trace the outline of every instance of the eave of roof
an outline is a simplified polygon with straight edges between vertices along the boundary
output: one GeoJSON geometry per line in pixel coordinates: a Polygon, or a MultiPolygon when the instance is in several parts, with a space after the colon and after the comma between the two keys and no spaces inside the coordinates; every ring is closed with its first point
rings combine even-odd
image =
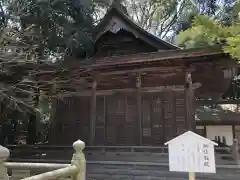
{"type": "Polygon", "coordinates": [[[161,44],[169,49],[180,49],[180,47],[178,47],[159,38],[146,31],[138,25],[135,23],[126,15],[117,7],[116,6],[112,6],[108,11],[104,17],[96,27],[95,30],[95,34],[94,36],[96,40],[96,38],[99,33],[101,33],[102,30],[109,21],[110,18],[114,16],[114,15],[119,17],[131,27],[137,31],[143,36],[146,38],[150,39],[150,41],[155,42],[152,44],[156,44],[156,48],[159,48],[161,44]]]}
{"type": "Polygon", "coordinates": [[[183,50],[180,49],[176,50],[169,50],[161,52],[144,53],[131,55],[117,56],[101,58],[99,58],[89,59],[85,61],[94,62],[96,62],[95,63],[88,65],[84,65],[85,62],[82,63],[78,62],[80,66],[78,67],[85,68],[90,67],[92,68],[97,67],[101,68],[102,67],[109,67],[114,66],[125,65],[138,64],[147,62],[150,63],[168,60],[182,59],[184,63],[184,58],[189,62],[193,61],[194,60],[190,58],[205,56],[218,55],[224,54],[224,53],[221,48],[221,46],[208,46],[210,47],[199,48],[195,48],[183,50]]]}
{"type": "MultiPolygon", "coordinates": [[[[170,50],[161,52],[145,53],[130,55],[119,56],[100,58],[93,58],[87,59],[83,61],[78,61],[74,60],[69,62],[70,61],[66,61],[57,63],[50,65],[46,65],[50,68],[56,69],[56,67],[62,69],[66,69],[67,71],[71,69],[87,70],[93,70],[108,69],[122,67],[130,67],[143,64],[157,64],[166,61],[173,61],[171,62],[177,61],[183,64],[187,63],[192,64],[190,63],[195,63],[208,62],[208,58],[202,58],[200,57],[217,56],[223,56],[226,54],[222,50],[222,45],[216,45],[214,46],[210,46],[202,48],[195,48],[183,50],[170,50]]],[[[236,64],[235,61],[232,60],[233,64],[236,64]]]]}

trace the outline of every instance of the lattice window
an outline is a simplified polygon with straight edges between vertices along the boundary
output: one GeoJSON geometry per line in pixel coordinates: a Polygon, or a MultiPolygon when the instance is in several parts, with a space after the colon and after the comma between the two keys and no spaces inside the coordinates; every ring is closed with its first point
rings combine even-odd
{"type": "Polygon", "coordinates": [[[151,137],[151,128],[143,128],[143,137],[151,137]]]}
{"type": "Polygon", "coordinates": [[[153,112],[161,112],[161,107],[162,109],[161,105],[162,107],[161,102],[161,100],[159,96],[157,96],[156,99],[153,100],[153,112]]]}
{"type": "Polygon", "coordinates": [[[176,116],[176,121],[180,122],[184,122],[185,120],[184,116],[176,116]]]}

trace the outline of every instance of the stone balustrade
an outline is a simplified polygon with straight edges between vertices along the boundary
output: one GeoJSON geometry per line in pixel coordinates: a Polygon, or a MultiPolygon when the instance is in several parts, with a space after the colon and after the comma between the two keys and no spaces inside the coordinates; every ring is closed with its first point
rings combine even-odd
{"type": "Polygon", "coordinates": [[[74,141],[73,146],[75,152],[72,157],[71,164],[61,164],[39,163],[25,163],[17,162],[19,163],[11,162],[5,162],[5,160],[9,157],[10,153],[8,149],[2,146],[0,146],[0,180],[40,180],[70,178],[73,180],[85,180],[86,167],[86,163],[85,156],[83,152],[83,150],[85,147],[85,143],[79,140],[75,142],[74,141]],[[36,172],[46,172],[44,173],[38,173],[36,172]]]}

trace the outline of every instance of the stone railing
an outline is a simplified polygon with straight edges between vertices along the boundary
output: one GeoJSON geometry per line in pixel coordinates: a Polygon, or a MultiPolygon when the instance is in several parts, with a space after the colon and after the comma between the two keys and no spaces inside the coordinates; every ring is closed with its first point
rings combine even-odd
{"type": "Polygon", "coordinates": [[[17,180],[21,179],[28,180],[44,180],[53,179],[66,178],[70,177],[74,180],[85,180],[86,166],[86,162],[83,150],[85,147],[85,143],[79,140],[75,142],[74,141],[73,146],[75,152],[73,155],[71,162],[71,165],[65,164],[60,164],[38,163],[23,163],[5,162],[5,161],[9,156],[10,154],[8,149],[4,147],[0,146],[0,180],[17,180]],[[31,176],[33,172],[35,173],[38,171],[44,171],[46,172],[44,173],[31,176]],[[12,171],[9,174],[8,170],[12,171]]]}

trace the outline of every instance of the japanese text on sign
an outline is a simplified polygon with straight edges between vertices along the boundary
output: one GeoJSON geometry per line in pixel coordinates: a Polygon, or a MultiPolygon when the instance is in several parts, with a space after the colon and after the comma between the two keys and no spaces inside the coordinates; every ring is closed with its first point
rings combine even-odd
{"type": "Polygon", "coordinates": [[[207,144],[203,144],[203,148],[204,160],[204,165],[205,167],[209,167],[209,158],[208,149],[208,145],[207,144]]]}
{"type": "Polygon", "coordinates": [[[169,151],[169,171],[186,172],[191,172],[212,173],[216,173],[215,159],[214,152],[214,145],[218,145],[216,143],[198,135],[190,131],[187,132],[171,140],[164,144],[168,145],[169,151]]]}

